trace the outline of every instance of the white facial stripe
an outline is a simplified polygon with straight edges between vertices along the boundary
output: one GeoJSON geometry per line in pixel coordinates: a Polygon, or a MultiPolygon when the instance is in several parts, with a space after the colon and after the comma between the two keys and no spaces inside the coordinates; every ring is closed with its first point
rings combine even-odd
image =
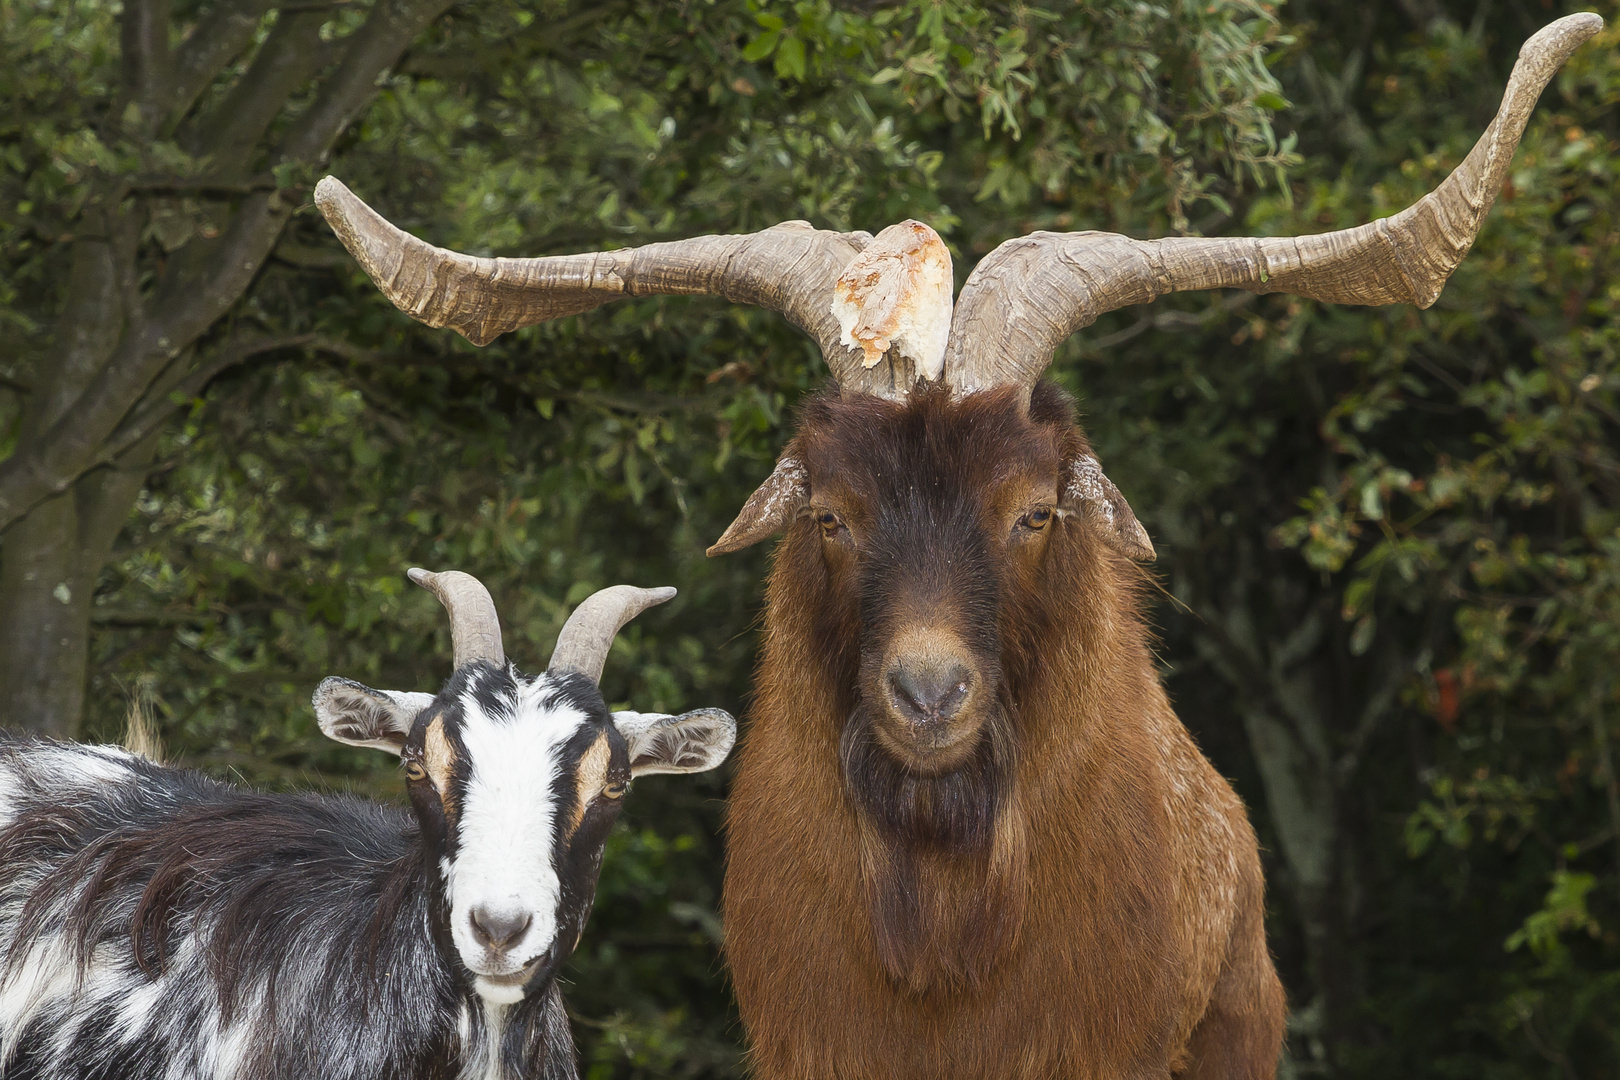
{"type": "Polygon", "coordinates": [[[516,971],[545,952],[555,937],[560,885],[552,860],[556,808],[553,790],[561,750],[589,718],[575,707],[542,708],[541,700],[553,689],[547,677],[519,686],[515,701],[508,696],[494,715],[487,714],[471,689],[460,698],[463,716],[460,732],[469,771],[456,827],[459,845],[449,870],[448,885],[452,903],[452,934],[465,963],[476,971],[497,976],[516,971]],[[500,957],[491,957],[471,931],[471,911],[481,906],[527,912],[533,919],[526,933],[500,957]]]}

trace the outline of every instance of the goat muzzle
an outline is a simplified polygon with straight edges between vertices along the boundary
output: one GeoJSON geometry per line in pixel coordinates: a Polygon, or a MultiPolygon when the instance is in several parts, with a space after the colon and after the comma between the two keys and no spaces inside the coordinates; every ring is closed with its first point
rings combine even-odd
{"type": "Polygon", "coordinates": [[[886,652],[870,691],[877,705],[875,731],[882,746],[911,769],[928,775],[956,769],[974,750],[994,693],[987,692],[992,681],[953,631],[930,628],[905,630],[886,652]]]}

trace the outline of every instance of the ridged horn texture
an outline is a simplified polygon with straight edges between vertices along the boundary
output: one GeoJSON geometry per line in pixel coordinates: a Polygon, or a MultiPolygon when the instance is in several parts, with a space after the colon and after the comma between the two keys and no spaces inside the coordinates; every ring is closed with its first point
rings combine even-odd
{"type": "Polygon", "coordinates": [[[499,667],[505,663],[501,629],[493,600],[484,585],[475,577],[460,571],[431,572],[419,567],[408,570],[410,580],[432,592],[450,616],[453,650],[453,662],[456,670],[473,661],[487,661],[499,667]]]}
{"type": "Polygon", "coordinates": [[[728,554],[748,547],[787,528],[800,513],[808,508],[810,489],[808,471],[801,460],[785,455],[779,461],[772,474],[755,490],[735,519],[718,540],[705,551],[708,557],[728,554]]]}
{"type": "Polygon", "coordinates": [[[1472,244],[1504,180],[1527,119],[1543,88],[1569,55],[1604,26],[1599,15],[1586,12],[1559,19],[1524,44],[1497,116],[1462,164],[1433,192],[1393,217],[1347,230],[1290,238],[1168,238],[1145,241],[1103,232],[1037,233],[1005,242],[976,266],[951,312],[949,254],[927,226],[907,221],[880,234],[828,232],[795,220],[752,234],[701,237],[609,252],[535,258],[477,258],[434,247],[392,226],[332,176],[317,184],[315,201],[344,244],[394,304],[429,326],[453,328],[479,346],[510,330],[589,310],[620,297],[659,294],[709,294],[778,311],[815,338],[842,392],[904,398],[921,378],[940,374],[939,333],[948,324],[942,379],[959,395],[1009,384],[1032,388],[1064,339],[1108,311],[1153,300],[1169,292],[1215,288],[1288,293],[1334,303],[1431,305],[1472,244]]]}
{"type": "Polygon", "coordinates": [[[599,683],[609,651],[618,632],[629,621],[648,608],[672,599],[678,591],[672,587],[643,589],[627,585],[617,585],[596,592],[581,603],[570,616],[563,627],[548,666],[551,673],[574,672],[585,674],[594,683],[599,683]]]}
{"type": "Polygon", "coordinates": [[[382,291],[400,310],[432,327],[451,327],[476,345],[485,345],[504,332],[589,310],[623,297],[663,294],[708,294],[777,311],[813,337],[843,389],[892,396],[910,389],[910,363],[898,381],[886,364],[870,371],[862,366],[863,352],[841,344],[842,329],[832,310],[835,284],[841,273],[872,240],[871,233],[819,231],[804,221],[788,221],[756,233],[704,236],[607,252],[532,258],[480,258],[435,247],[395,227],[331,175],[318,182],[314,201],[342,242],[382,291]]]}
{"type": "Polygon", "coordinates": [[[1531,37],[1521,49],[1497,116],[1463,162],[1437,189],[1397,215],[1351,229],[1293,238],[1171,238],[1143,241],[1105,232],[1037,233],[1005,242],[977,265],[958,297],[946,352],[944,379],[958,395],[1008,384],[1034,386],[1064,339],[1106,312],[1184,290],[1239,288],[1258,293],[1283,292],[1328,302],[1369,305],[1405,302],[1428,308],[1471,246],[1503,182],[1528,117],[1546,84],[1574,50],[1604,27],[1601,16],[1586,12],[1561,18],[1531,37]]]}

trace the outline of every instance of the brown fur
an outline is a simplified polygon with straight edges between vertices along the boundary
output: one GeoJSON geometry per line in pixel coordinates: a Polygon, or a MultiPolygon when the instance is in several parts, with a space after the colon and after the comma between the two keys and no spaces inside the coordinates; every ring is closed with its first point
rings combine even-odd
{"type": "Polygon", "coordinates": [[[431,717],[427,725],[423,741],[422,764],[438,795],[446,817],[452,821],[456,819],[458,808],[452,782],[456,770],[457,754],[455,746],[445,729],[445,720],[443,714],[431,717]]]}
{"type": "Polygon", "coordinates": [[[1038,534],[1007,529],[1029,505],[1056,503],[1062,464],[1090,450],[1058,391],[1042,385],[1027,412],[1011,392],[975,395],[957,404],[934,392],[901,404],[828,395],[812,402],[788,451],[808,465],[814,510],[831,505],[849,528],[827,535],[812,514],[795,521],[778,547],[769,584],[757,703],[743,746],[729,811],[730,848],[725,897],[728,956],[758,1075],[773,1080],[844,1077],[1272,1077],[1280,1044],[1285,1005],[1264,939],[1263,886],[1255,838],[1240,801],[1190,741],[1158,682],[1138,599],[1141,571],[1101,540],[1084,513],[1061,515],[1038,534]],[[974,707],[975,739],[939,772],[895,754],[875,700],[892,640],[922,622],[961,644],[987,694],[974,707]]]}

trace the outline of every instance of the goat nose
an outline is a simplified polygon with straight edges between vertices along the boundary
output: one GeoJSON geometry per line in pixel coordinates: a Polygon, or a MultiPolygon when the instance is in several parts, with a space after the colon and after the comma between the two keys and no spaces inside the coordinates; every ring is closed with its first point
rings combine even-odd
{"type": "Polygon", "coordinates": [[[473,908],[469,917],[474,936],[483,946],[502,951],[516,943],[529,927],[532,921],[532,914],[518,909],[501,909],[481,905],[473,908]]]}
{"type": "Polygon", "coordinates": [[[913,723],[931,722],[949,719],[959,711],[969,695],[972,675],[965,666],[955,663],[910,664],[901,659],[890,669],[889,680],[892,697],[900,713],[913,723]]]}

